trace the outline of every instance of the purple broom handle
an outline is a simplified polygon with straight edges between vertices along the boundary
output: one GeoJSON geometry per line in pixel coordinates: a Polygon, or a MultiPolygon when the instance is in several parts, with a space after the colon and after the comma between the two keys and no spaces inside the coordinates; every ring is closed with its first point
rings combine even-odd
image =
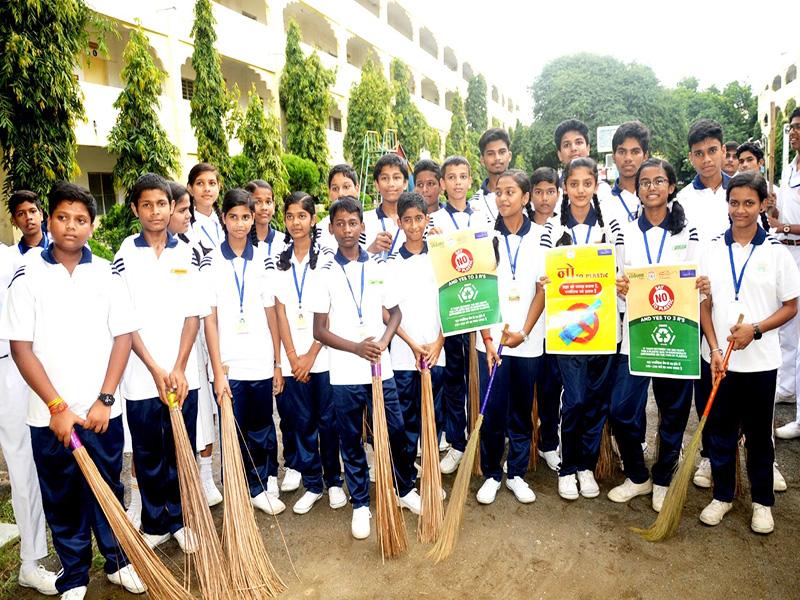
{"type": "Polygon", "coordinates": [[[73,429],[70,436],[70,444],[73,450],[76,450],[82,447],[82,443],[80,439],[74,429],[73,429]]]}
{"type": "MultiPolygon", "coordinates": [[[[480,414],[483,415],[490,395],[494,380],[496,372],[499,366],[499,362],[493,366],[490,376],[485,395],[482,402],[480,410],[480,414]]],[[[498,346],[497,353],[499,359],[502,355],[504,345],[502,343],[498,346]]]]}
{"type": "Polygon", "coordinates": [[[375,363],[371,363],[371,372],[373,377],[381,377],[381,364],[382,363],[379,362],[375,363]]]}

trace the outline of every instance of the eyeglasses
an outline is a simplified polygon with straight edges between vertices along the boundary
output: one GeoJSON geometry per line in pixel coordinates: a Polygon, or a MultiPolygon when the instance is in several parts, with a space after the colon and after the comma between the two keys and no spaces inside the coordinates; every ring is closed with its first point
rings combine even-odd
{"type": "Polygon", "coordinates": [[[668,178],[659,177],[653,180],[639,180],[639,187],[645,190],[648,190],[652,188],[661,188],[666,187],[669,183],[668,178]]]}

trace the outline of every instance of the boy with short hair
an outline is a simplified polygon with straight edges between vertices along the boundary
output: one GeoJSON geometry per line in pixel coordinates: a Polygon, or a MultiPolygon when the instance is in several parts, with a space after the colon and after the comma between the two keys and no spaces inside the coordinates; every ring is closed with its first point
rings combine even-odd
{"type": "Polygon", "coordinates": [[[92,255],[86,244],[93,230],[97,204],[89,192],[71,183],[56,183],[49,195],[51,244],[38,256],[33,257],[14,274],[0,322],[0,336],[11,341],[11,354],[29,387],[27,418],[45,514],[52,533],[52,541],[63,568],[51,593],[62,593],[62,599],[82,600],[86,593],[92,561],[92,531],[105,561],[104,567],[109,581],[134,593],[143,593],[146,589],[122,550],[68,447],[74,430],[101,474],[122,504],[124,490],[119,478],[122,467],[123,431],[120,405],[113,396],[130,354],[132,333],[137,329],[131,306],[108,262],[92,255]]]}
{"type": "MultiPolygon", "coordinates": [[[[554,135],[557,155],[560,162],[565,166],[576,158],[590,156],[591,147],[588,127],[582,121],[575,119],[567,119],[557,125],[554,135]]],[[[606,181],[599,180],[596,194],[601,202],[611,196],[611,189],[606,181]]]]}
{"type": "MultiPolygon", "coordinates": [[[[21,231],[22,237],[16,246],[11,246],[17,250],[19,256],[23,256],[30,250],[34,248],[46,249],[49,241],[42,227],[44,216],[43,206],[37,194],[27,190],[20,190],[11,194],[8,201],[8,209],[13,225],[21,231]]],[[[16,259],[15,264],[19,267],[20,261],[16,259]]]]}
{"type": "Polygon", "coordinates": [[[199,320],[211,312],[198,285],[198,274],[191,246],[179,242],[167,229],[174,206],[168,183],[158,175],[148,173],[138,179],[130,194],[131,208],[141,223],[142,231],[125,239],[115,257],[113,270],[120,276],[141,321],[141,327],[132,340],[133,353],[122,381],[121,390],[126,402],[127,419],[131,436],[133,456],[142,502],[141,529],[148,544],[153,548],[174,536],[183,552],[192,552],[196,547],[194,536],[184,528],[169,408],[168,394],[174,391],[181,406],[191,446],[195,447],[199,380],[194,344],[199,328],[199,320]]]}
{"type": "MultiPolygon", "coordinates": [[[[357,174],[352,166],[346,163],[342,163],[333,166],[329,172],[327,180],[329,203],[331,206],[339,197],[346,196],[351,196],[359,200],[360,188],[357,174]]],[[[330,220],[330,216],[326,216],[316,225],[317,233],[317,243],[323,247],[335,251],[337,247],[335,239],[329,231],[330,220]]]]}
{"type": "Polygon", "coordinates": [[[420,498],[413,486],[415,477],[412,454],[407,442],[392,369],[387,348],[402,318],[394,285],[389,279],[384,265],[373,258],[358,244],[364,229],[361,206],[355,198],[344,196],[331,205],[331,231],[339,245],[333,259],[323,266],[310,308],[314,314],[313,337],[329,348],[330,376],[341,450],[347,484],[354,510],[351,531],[354,538],[363,540],[370,534],[369,485],[367,461],[361,439],[364,408],[372,409],[371,364],[379,364],[383,384],[384,404],[400,504],[416,514],[420,513],[420,498]],[[384,326],[383,308],[388,311],[389,318],[384,326]]]}
{"type": "Polygon", "coordinates": [[[623,224],[633,221],[637,218],[640,206],[640,202],[636,192],[636,174],[643,161],[649,158],[649,147],[650,133],[648,128],[638,121],[630,121],[619,126],[613,136],[612,141],[613,157],[619,176],[611,190],[611,195],[601,199],[601,212],[607,218],[614,218],[618,223],[623,224]]]}
{"type": "Polygon", "coordinates": [[[482,183],[470,200],[475,210],[487,211],[492,221],[496,220],[498,212],[495,199],[495,189],[499,176],[508,169],[513,154],[510,149],[511,143],[508,133],[502,128],[490,128],[481,135],[479,142],[480,163],[486,168],[488,176],[482,183]]]}
{"type": "Polygon", "coordinates": [[[725,158],[723,164],[722,170],[730,177],[734,176],[739,169],[739,161],[737,152],[739,145],[737,141],[729,141],[725,143],[725,158]]]}
{"type": "Polygon", "coordinates": [[[381,199],[380,203],[375,209],[365,212],[363,217],[364,231],[361,241],[371,255],[386,258],[405,241],[404,234],[397,224],[397,202],[401,193],[407,189],[409,175],[407,162],[396,153],[386,153],[378,159],[373,170],[373,176],[376,187],[381,199]]]}
{"type": "Polygon", "coordinates": [[[738,161],[738,172],[755,171],[760,172],[764,164],[764,152],[758,145],[752,142],[745,142],[737,147],[736,152],[736,157],[738,161]]]}
{"type": "Polygon", "coordinates": [[[439,165],[434,161],[430,159],[422,159],[415,164],[414,171],[414,183],[415,187],[414,191],[421,195],[425,201],[427,214],[431,214],[443,207],[440,198],[442,190],[440,182],[441,178],[441,171],[439,165]]]}

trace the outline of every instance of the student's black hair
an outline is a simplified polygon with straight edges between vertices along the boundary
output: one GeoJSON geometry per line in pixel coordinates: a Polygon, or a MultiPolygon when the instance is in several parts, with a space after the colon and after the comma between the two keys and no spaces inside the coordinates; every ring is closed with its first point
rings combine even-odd
{"type": "Polygon", "coordinates": [[[247,190],[240,188],[232,188],[225,193],[222,204],[222,212],[223,216],[236,207],[245,206],[252,212],[254,212],[254,202],[251,194],[247,190]]]}
{"type": "MultiPolygon", "coordinates": [[[[564,188],[561,209],[560,221],[562,226],[566,225],[570,214],[569,199],[566,189],[566,184],[568,179],[576,168],[587,168],[591,171],[596,183],[599,179],[597,162],[593,159],[589,157],[579,157],[574,159],[564,168],[563,175],[563,180],[564,188]]],[[[595,211],[598,224],[603,227],[604,223],[597,194],[595,193],[592,199],[592,205],[595,211]]]]}
{"type": "Polygon", "coordinates": [[[739,143],[735,141],[728,141],[725,143],[725,147],[726,151],[730,150],[734,150],[734,151],[738,149],[739,143]]]}
{"type": "Polygon", "coordinates": [[[402,192],[399,197],[397,207],[398,218],[402,218],[403,214],[409,209],[416,208],[423,214],[427,214],[427,209],[423,196],[417,192],[412,191],[402,192]]]}
{"type": "Polygon", "coordinates": [[[751,152],[758,162],[764,159],[764,153],[760,146],[753,142],[745,142],[736,148],[737,159],[739,159],[742,153],[747,152],[751,152]]]}
{"type": "MultiPolygon", "coordinates": [[[[729,202],[732,190],[736,188],[743,187],[754,190],[758,194],[759,202],[763,204],[768,197],[768,187],[765,178],[757,171],[747,171],[737,173],[729,180],[726,192],[726,202],[729,202]]],[[[762,211],[760,216],[762,227],[769,232],[769,225],[766,212],[762,211]]]]}
{"type": "MultiPolygon", "coordinates": [[[[504,178],[511,178],[520,189],[523,195],[528,193],[529,199],[523,209],[529,220],[533,222],[534,218],[533,210],[531,206],[530,192],[532,187],[529,176],[523,170],[517,169],[508,169],[498,176],[497,182],[504,178]]],[[[496,262],[499,265],[499,239],[495,236],[493,239],[493,246],[496,262]]],[[[499,230],[502,221],[502,217],[499,212],[495,221],[494,229],[499,230]]]]}
{"type": "Polygon", "coordinates": [[[188,191],[186,187],[179,183],[174,181],[168,181],[171,196],[173,200],[177,202],[183,195],[189,195],[190,199],[190,209],[193,213],[193,207],[191,201],[191,195],[188,191]]]}
{"type": "Polygon", "coordinates": [[[441,166],[441,178],[445,178],[447,169],[452,166],[463,165],[467,166],[471,176],[471,166],[468,159],[463,156],[458,155],[454,155],[446,158],[441,166]]]}
{"type": "MultiPolygon", "coordinates": [[[[244,187],[245,190],[252,195],[258,189],[265,189],[270,191],[273,195],[274,214],[277,210],[277,202],[275,201],[273,188],[266,180],[256,179],[247,183],[244,187]]],[[[259,241],[256,227],[255,225],[251,228],[250,235],[250,239],[254,246],[257,246],[259,241]]],[[[290,237],[287,232],[286,238],[290,237]]]]}
{"type": "Polygon", "coordinates": [[[791,120],[795,118],[800,117],[800,106],[797,106],[790,114],[787,122],[791,122],[791,120]]]}
{"type": "Polygon", "coordinates": [[[64,181],[55,184],[51,189],[48,195],[48,205],[51,215],[62,202],[78,202],[82,204],[86,207],[92,221],[97,217],[97,204],[95,199],[91,193],[86,189],[78,185],[64,181]]]}
{"type": "Polygon", "coordinates": [[[409,176],[408,165],[405,159],[404,159],[394,152],[390,152],[383,155],[377,160],[373,169],[373,179],[377,182],[383,169],[389,166],[397,167],[403,175],[405,181],[408,181],[409,176]]]}
{"type": "Polygon", "coordinates": [[[169,182],[158,174],[152,173],[145,173],[138,178],[131,189],[129,196],[129,202],[138,208],[138,203],[143,193],[149,190],[158,190],[164,192],[169,201],[174,200],[169,182]]]}
{"type": "MultiPolygon", "coordinates": [[[[218,169],[213,164],[201,162],[194,165],[189,172],[187,179],[188,186],[193,186],[197,178],[203,173],[210,172],[214,173],[218,181],[220,177],[218,169]]],[[[216,200],[212,205],[213,210],[221,224],[222,222],[222,216],[218,202],[216,200]]],[[[192,196],[192,203],[195,204],[193,196],[190,191],[190,196],[192,196]]],[[[194,209],[192,212],[193,216],[191,221],[194,222],[194,209]]]]}
{"type": "Polygon", "coordinates": [[[355,186],[359,186],[357,173],[353,167],[346,163],[342,163],[336,165],[331,168],[328,174],[327,181],[328,188],[330,188],[333,179],[335,175],[340,174],[349,179],[353,182],[355,186]]]}
{"type": "Polygon", "coordinates": [[[483,154],[487,145],[492,142],[496,141],[500,141],[504,142],[507,148],[510,149],[511,143],[508,133],[503,128],[490,128],[483,133],[480,138],[478,143],[480,155],[483,154]]]}
{"type": "Polygon", "coordinates": [[[422,159],[415,164],[413,173],[415,180],[420,173],[428,171],[433,173],[437,180],[441,179],[442,175],[441,170],[438,164],[434,161],[430,159],[422,159]]]}
{"type": "MultiPolygon", "coordinates": [[[[289,207],[295,204],[300,204],[302,209],[306,212],[313,218],[316,213],[316,198],[303,191],[296,191],[286,197],[284,204],[284,215],[288,211],[289,207]]],[[[278,270],[285,271],[291,268],[291,258],[293,250],[292,239],[287,229],[284,240],[286,245],[284,250],[280,253],[277,265],[278,270]]],[[[316,242],[319,234],[319,230],[317,226],[312,224],[310,230],[311,243],[309,250],[309,266],[312,270],[316,267],[319,251],[316,242]]]]}
{"type": "Polygon", "coordinates": [[[530,178],[531,189],[537,185],[538,183],[545,182],[553,184],[558,189],[562,186],[557,172],[552,167],[540,167],[535,169],[530,178]]]}
{"type": "Polygon", "coordinates": [[[721,146],[724,142],[722,126],[717,121],[710,119],[699,119],[690,126],[687,139],[689,150],[691,150],[692,146],[705,140],[711,138],[719,141],[721,146]]]}
{"type": "Polygon", "coordinates": [[[576,131],[582,135],[587,145],[590,145],[589,130],[585,123],[576,119],[568,119],[558,124],[555,130],[554,138],[555,140],[556,149],[560,151],[561,140],[566,133],[570,131],[576,131]]]}
{"type": "Polygon", "coordinates": [[[41,200],[35,192],[28,190],[19,190],[12,193],[9,198],[7,205],[9,214],[13,217],[18,208],[22,203],[29,202],[35,205],[38,210],[43,213],[43,206],[41,200]]]}
{"type": "Polygon", "coordinates": [[[676,200],[677,194],[677,175],[675,169],[668,161],[657,158],[649,158],[641,164],[635,176],[635,189],[638,196],[639,192],[639,181],[642,171],[647,168],[660,168],[667,176],[669,185],[673,186],[673,191],[668,195],[667,204],[668,210],[667,225],[666,229],[673,235],[679,234],[686,226],[686,221],[685,212],[681,204],[676,200]]]}
{"type": "Polygon", "coordinates": [[[330,221],[332,223],[337,213],[343,211],[352,214],[357,214],[361,222],[363,222],[363,208],[357,199],[352,196],[341,196],[330,206],[329,213],[330,221]]]}
{"type": "Polygon", "coordinates": [[[612,151],[616,152],[617,148],[627,139],[632,138],[636,140],[645,154],[649,154],[650,132],[646,126],[638,120],[622,123],[616,130],[612,138],[612,151]]]}

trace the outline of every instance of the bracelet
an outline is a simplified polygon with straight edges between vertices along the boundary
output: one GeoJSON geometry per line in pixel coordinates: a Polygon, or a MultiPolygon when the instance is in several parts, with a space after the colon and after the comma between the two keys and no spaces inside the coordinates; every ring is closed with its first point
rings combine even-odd
{"type": "Polygon", "coordinates": [[[61,399],[59,400],[61,401],[49,407],[50,416],[54,416],[66,410],[67,410],[68,406],[66,402],[61,399]]]}
{"type": "Polygon", "coordinates": [[[60,396],[56,396],[53,400],[45,405],[49,408],[53,407],[64,401],[60,396]]]}
{"type": "Polygon", "coordinates": [[[710,350],[710,353],[719,352],[720,354],[724,354],[724,351],[720,348],[715,348],[710,350]]]}
{"type": "Polygon", "coordinates": [[[274,369],[282,369],[282,367],[281,363],[277,362],[275,362],[274,365],[274,369]]]}
{"type": "Polygon", "coordinates": [[[286,351],[287,357],[292,354],[297,354],[295,350],[296,349],[294,349],[286,351]]]}
{"type": "Polygon", "coordinates": [[[487,335],[482,337],[484,344],[488,343],[486,342],[488,341],[492,341],[493,343],[493,339],[491,336],[487,335]]]}

